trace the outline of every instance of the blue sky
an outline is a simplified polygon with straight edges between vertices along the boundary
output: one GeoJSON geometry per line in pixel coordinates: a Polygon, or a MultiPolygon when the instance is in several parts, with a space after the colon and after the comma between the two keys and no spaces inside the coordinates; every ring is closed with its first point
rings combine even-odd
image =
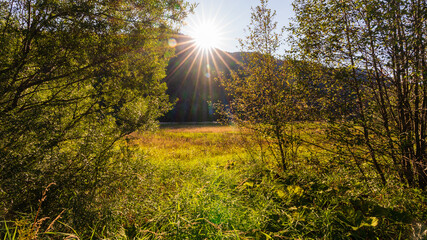
{"type": "MultiPolygon", "coordinates": [[[[259,4],[259,0],[186,0],[191,3],[197,3],[199,4],[194,14],[189,16],[186,20],[187,25],[182,28],[181,32],[185,34],[191,35],[190,33],[193,25],[206,21],[213,21],[219,30],[221,36],[221,40],[218,44],[220,49],[230,52],[235,52],[239,50],[237,38],[242,38],[246,35],[244,31],[250,22],[251,11],[251,7],[255,7],[259,4]]],[[[277,13],[275,20],[278,22],[278,27],[280,28],[289,24],[289,18],[293,17],[293,12],[291,4],[293,0],[269,0],[268,6],[277,13]]]]}

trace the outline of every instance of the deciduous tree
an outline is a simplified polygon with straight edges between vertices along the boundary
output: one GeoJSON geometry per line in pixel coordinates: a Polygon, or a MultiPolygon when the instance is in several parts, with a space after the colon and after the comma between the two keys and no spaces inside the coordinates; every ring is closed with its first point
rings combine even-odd
{"type": "Polygon", "coordinates": [[[117,141],[135,130],[149,128],[170,106],[165,91],[166,85],[161,83],[171,51],[166,44],[169,34],[173,33],[189,9],[182,0],[123,0],[70,1],[56,0],[12,0],[0,2],[0,181],[1,215],[13,216],[18,212],[28,212],[36,208],[42,189],[51,183],[56,183],[49,190],[44,209],[53,215],[63,208],[76,220],[88,215],[90,207],[94,205],[101,188],[118,180],[108,169],[111,164],[125,160],[113,147],[117,141]]]}
{"type": "Polygon", "coordinates": [[[297,99],[294,77],[290,61],[280,60],[279,52],[282,42],[282,30],[277,30],[277,24],[274,20],[276,13],[268,8],[268,1],[261,0],[260,5],[252,9],[251,22],[248,26],[248,36],[240,41],[243,54],[243,62],[239,71],[231,71],[231,78],[223,78],[222,83],[232,99],[229,106],[231,119],[240,126],[254,130],[256,134],[266,137],[266,140],[271,141],[282,169],[286,170],[295,152],[297,140],[292,131],[292,122],[299,117],[299,105],[304,103],[297,99]]]}
{"type": "Polygon", "coordinates": [[[296,17],[292,27],[295,40],[295,46],[306,59],[324,64],[340,72],[345,72],[346,85],[351,87],[356,97],[354,104],[356,110],[352,121],[343,120],[335,123],[346,134],[335,134],[349,146],[348,150],[360,161],[368,164],[374,168],[384,184],[387,179],[387,172],[411,186],[427,187],[427,166],[426,143],[427,117],[427,93],[426,80],[427,76],[426,53],[426,14],[427,10],[426,1],[420,0],[402,1],[398,0],[388,1],[377,0],[373,1],[359,0],[355,1],[343,0],[295,0],[294,5],[296,17]],[[359,145],[352,145],[352,143],[362,143],[359,145]]]}

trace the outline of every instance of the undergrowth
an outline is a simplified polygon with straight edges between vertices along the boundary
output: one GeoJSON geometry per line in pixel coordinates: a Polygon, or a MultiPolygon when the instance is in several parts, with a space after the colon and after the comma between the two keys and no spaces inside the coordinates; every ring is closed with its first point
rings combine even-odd
{"type": "MultiPolygon", "coordinates": [[[[221,128],[205,131],[197,126],[183,129],[166,127],[155,133],[134,134],[132,138],[121,143],[122,152],[129,155],[129,161],[115,166],[117,173],[122,175],[124,180],[112,189],[107,189],[99,195],[98,202],[101,222],[92,224],[87,231],[75,232],[68,227],[68,235],[53,232],[38,232],[37,238],[102,239],[427,239],[427,195],[423,191],[404,187],[391,180],[387,186],[382,186],[373,174],[363,177],[354,169],[349,159],[309,145],[302,145],[288,172],[282,172],[268,152],[263,153],[258,143],[252,142],[249,133],[242,134],[232,128],[221,128]]],[[[14,222],[4,222],[2,228],[2,239],[21,239],[25,231],[31,228],[31,218],[23,218],[14,222]]],[[[324,134],[312,125],[308,127],[316,139],[324,134]]],[[[301,132],[302,137],[310,133],[301,132]]],[[[58,221],[57,225],[66,224],[58,221]]]]}

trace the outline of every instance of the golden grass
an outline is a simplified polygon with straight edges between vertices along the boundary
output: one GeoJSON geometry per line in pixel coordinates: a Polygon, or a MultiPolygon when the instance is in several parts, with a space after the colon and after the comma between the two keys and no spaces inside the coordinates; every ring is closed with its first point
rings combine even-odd
{"type": "Polygon", "coordinates": [[[206,162],[216,163],[221,165],[236,158],[236,156],[242,154],[244,147],[242,140],[242,136],[236,127],[231,126],[213,125],[188,125],[172,124],[170,125],[163,125],[158,131],[154,132],[135,133],[131,134],[133,138],[132,142],[143,150],[152,161],[153,163],[162,164],[169,162],[178,162],[188,164],[191,162],[195,163],[200,162],[206,162]]]}
{"type": "MultiPolygon", "coordinates": [[[[151,132],[133,133],[133,144],[142,149],[153,164],[160,165],[171,163],[177,163],[189,166],[199,163],[204,162],[214,165],[223,165],[250,156],[249,158],[255,158],[262,157],[267,164],[277,165],[277,153],[272,142],[266,138],[247,130],[243,130],[233,126],[225,126],[217,124],[199,125],[201,124],[164,124],[155,132],[151,132]]],[[[323,128],[320,123],[295,124],[294,132],[302,141],[297,144],[299,146],[294,148],[296,155],[302,162],[313,161],[317,162],[321,159],[329,159],[333,157],[333,154],[327,150],[330,146],[323,128]],[[321,146],[315,146],[307,142],[319,141],[321,146]]]]}
{"type": "Polygon", "coordinates": [[[237,133],[238,129],[237,128],[233,126],[215,125],[182,125],[178,124],[176,125],[166,125],[162,126],[162,130],[166,132],[172,132],[177,133],[175,132],[190,133],[237,133]]]}

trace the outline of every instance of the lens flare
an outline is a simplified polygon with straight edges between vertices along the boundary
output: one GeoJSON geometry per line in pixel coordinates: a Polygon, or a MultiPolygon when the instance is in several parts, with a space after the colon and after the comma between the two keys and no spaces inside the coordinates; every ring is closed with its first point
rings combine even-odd
{"type": "Polygon", "coordinates": [[[210,50],[219,47],[221,39],[221,35],[220,31],[216,25],[212,22],[206,22],[199,24],[194,27],[194,32],[191,34],[194,39],[197,46],[202,49],[206,50],[210,50]]]}
{"type": "Polygon", "coordinates": [[[176,39],[172,38],[171,37],[168,41],[168,45],[172,48],[175,48],[177,46],[177,42],[176,39]]]}

